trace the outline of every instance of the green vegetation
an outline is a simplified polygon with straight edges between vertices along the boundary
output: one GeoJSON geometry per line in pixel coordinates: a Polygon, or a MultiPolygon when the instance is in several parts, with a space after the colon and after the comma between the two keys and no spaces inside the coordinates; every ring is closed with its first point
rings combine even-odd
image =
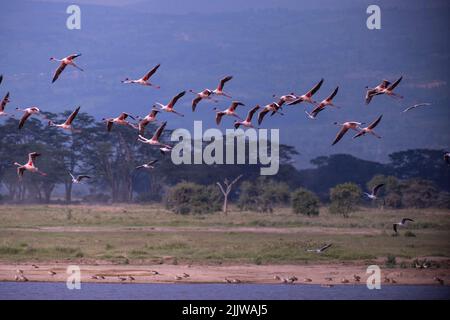
{"type": "Polygon", "coordinates": [[[319,199],[315,194],[308,190],[303,188],[299,188],[293,192],[291,197],[293,212],[299,214],[297,213],[303,214],[309,216],[317,216],[319,213],[319,199]]]}
{"type": "Polygon", "coordinates": [[[277,208],[273,213],[243,211],[230,207],[229,214],[180,215],[156,205],[98,206],[0,206],[0,262],[47,261],[61,261],[106,262],[122,264],[179,263],[222,263],[281,264],[286,263],[303,264],[309,262],[359,261],[364,263],[375,262],[391,255],[402,260],[411,260],[422,257],[450,257],[450,242],[448,236],[450,229],[449,211],[428,209],[388,210],[366,209],[353,212],[350,218],[329,213],[327,208],[322,207],[318,216],[312,217],[292,213],[292,207],[277,208]],[[401,231],[399,237],[392,237],[392,224],[402,215],[407,215],[417,221],[401,231]],[[320,255],[305,252],[306,248],[318,247],[324,243],[333,243],[333,247],[320,255]],[[67,209],[71,209],[72,219],[67,219],[67,209]],[[406,235],[409,230],[417,236],[411,237],[406,235]]]}
{"type": "Polygon", "coordinates": [[[344,183],[336,186],[330,190],[330,201],[331,199],[330,211],[331,213],[342,214],[344,217],[348,217],[349,213],[355,210],[356,205],[360,202],[362,192],[358,185],[351,183],[344,183]]]}
{"type": "Polygon", "coordinates": [[[275,206],[285,205],[289,202],[290,196],[289,186],[285,183],[275,181],[266,177],[259,177],[255,182],[245,181],[240,185],[240,193],[237,205],[241,210],[250,210],[258,212],[273,212],[275,206]]]}
{"type": "Polygon", "coordinates": [[[222,195],[216,186],[205,186],[188,182],[181,182],[169,189],[166,199],[166,207],[177,214],[187,214],[194,213],[192,214],[212,213],[221,209],[221,199],[222,195]]]}

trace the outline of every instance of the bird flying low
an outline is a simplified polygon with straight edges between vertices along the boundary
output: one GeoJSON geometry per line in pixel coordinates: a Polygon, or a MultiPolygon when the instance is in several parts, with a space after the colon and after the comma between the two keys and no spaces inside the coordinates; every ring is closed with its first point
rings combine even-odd
{"type": "Polygon", "coordinates": [[[370,199],[374,200],[377,199],[377,195],[380,188],[381,188],[386,184],[379,184],[373,187],[371,192],[370,194],[365,192],[364,194],[370,199]]]}
{"type": "Polygon", "coordinates": [[[69,173],[70,177],[71,175],[72,183],[77,184],[82,183],[82,180],[85,179],[91,179],[91,176],[87,175],[79,175],[75,177],[70,171],[69,173]]]}
{"type": "Polygon", "coordinates": [[[409,218],[403,218],[400,222],[396,223],[393,224],[393,231],[394,229],[395,233],[398,233],[397,228],[400,227],[405,227],[408,223],[409,222],[414,222],[414,220],[409,218]]]}
{"type": "Polygon", "coordinates": [[[326,244],[323,246],[319,248],[315,249],[306,249],[307,252],[310,252],[321,253],[328,249],[332,246],[332,243],[328,244],[326,244]]]}
{"type": "Polygon", "coordinates": [[[22,165],[16,162],[13,164],[18,167],[17,169],[17,173],[20,180],[22,178],[25,171],[29,171],[33,173],[37,173],[43,176],[46,176],[47,174],[42,172],[36,167],[34,163],[37,157],[38,157],[42,154],[36,152],[32,152],[28,154],[28,161],[26,164],[22,165]]]}
{"type": "Polygon", "coordinates": [[[154,169],[154,164],[159,161],[157,159],[136,167],[135,169],[145,168],[146,169],[154,169]]]}

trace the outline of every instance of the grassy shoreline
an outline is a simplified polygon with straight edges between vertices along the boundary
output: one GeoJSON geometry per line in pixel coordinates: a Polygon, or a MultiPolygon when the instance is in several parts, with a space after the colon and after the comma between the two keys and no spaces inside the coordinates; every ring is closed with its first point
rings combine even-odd
{"type": "Polygon", "coordinates": [[[81,206],[63,206],[55,205],[45,206],[32,205],[28,206],[0,206],[0,262],[19,263],[27,261],[96,261],[119,264],[159,264],[169,257],[177,263],[218,265],[223,264],[291,264],[361,262],[385,261],[389,257],[407,261],[429,256],[445,259],[450,258],[450,212],[443,210],[424,209],[404,210],[381,210],[364,208],[347,218],[328,213],[326,208],[322,208],[318,218],[292,214],[289,208],[278,208],[274,214],[264,214],[232,210],[229,215],[216,214],[197,216],[184,216],[176,215],[157,205],[81,206]],[[392,224],[404,216],[412,217],[415,221],[406,229],[401,229],[399,236],[393,237],[392,224]],[[317,247],[325,243],[334,243],[330,249],[322,254],[309,253],[304,249],[317,247]]]}

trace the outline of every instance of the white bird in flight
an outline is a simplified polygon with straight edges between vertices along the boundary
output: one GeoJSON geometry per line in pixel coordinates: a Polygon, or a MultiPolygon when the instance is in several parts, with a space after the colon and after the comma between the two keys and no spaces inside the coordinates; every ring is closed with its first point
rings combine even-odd
{"type": "Polygon", "coordinates": [[[323,246],[319,248],[315,249],[308,249],[305,251],[310,252],[321,253],[323,252],[332,246],[332,243],[328,244],[326,244],[323,246]]]}
{"type": "Polygon", "coordinates": [[[366,192],[363,193],[368,197],[368,198],[373,200],[377,199],[377,194],[380,188],[384,186],[384,184],[379,184],[373,187],[371,192],[370,194],[366,192]]]}
{"type": "Polygon", "coordinates": [[[401,226],[402,227],[403,227],[407,225],[409,221],[412,222],[414,222],[414,220],[409,218],[403,218],[400,222],[396,223],[393,224],[393,229],[397,234],[398,230],[397,232],[397,227],[401,226]]]}
{"type": "Polygon", "coordinates": [[[407,112],[413,109],[424,106],[429,106],[432,104],[430,103],[418,103],[420,104],[415,104],[411,106],[410,106],[403,110],[403,113],[407,112]]]}
{"type": "Polygon", "coordinates": [[[70,171],[69,173],[70,177],[71,175],[72,183],[77,184],[82,183],[82,180],[85,179],[90,179],[91,177],[87,175],[79,175],[75,177],[70,171]]]}

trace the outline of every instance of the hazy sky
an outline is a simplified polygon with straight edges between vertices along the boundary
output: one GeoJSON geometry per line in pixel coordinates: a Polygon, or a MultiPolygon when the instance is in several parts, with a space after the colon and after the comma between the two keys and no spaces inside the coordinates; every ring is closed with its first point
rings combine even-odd
{"type": "MultiPolygon", "coordinates": [[[[230,73],[234,78],[226,87],[233,97],[247,104],[239,113],[243,118],[251,105],[271,103],[273,94],[304,93],[323,77],[325,81],[316,98],[320,101],[337,86],[341,87],[335,101],[342,109],[323,111],[315,121],[307,119],[304,110],[311,110],[312,106],[303,104],[286,108],[286,115],[271,118],[263,124],[263,128],[280,128],[281,141],[295,146],[300,153],[297,164],[304,167],[312,157],[334,153],[349,153],[363,158],[386,161],[388,154],[394,151],[420,147],[449,148],[448,74],[449,63],[448,21],[450,6],[449,1],[268,1],[213,1],[209,0],[189,1],[180,0],[162,1],[115,0],[77,1],[54,0],[44,1],[0,1],[0,9],[3,14],[0,20],[0,72],[6,77],[0,87],[0,96],[9,89],[12,101],[8,108],[35,104],[45,111],[60,112],[81,104],[82,110],[99,117],[114,116],[123,111],[145,115],[156,100],[165,103],[180,90],[214,88],[221,77],[230,73]],[[334,147],[330,146],[338,129],[332,123],[350,120],[369,122],[381,114],[384,118],[376,131],[384,138],[364,137],[358,141],[347,137],[334,147]],[[406,98],[401,102],[385,97],[376,97],[369,106],[364,106],[365,85],[375,86],[382,79],[394,80],[401,75],[405,78],[396,90],[406,98]],[[57,65],[49,60],[50,56],[62,57],[75,52],[83,53],[78,62],[84,73],[69,67],[55,84],[51,85],[51,77],[57,65]],[[153,79],[162,89],[121,85],[120,80],[127,76],[139,77],[158,62],[162,65],[153,79]],[[66,6],[74,3],[80,5],[82,16],[82,30],[66,29],[66,6]],[[381,9],[381,30],[368,30],[366,26],[366,7],[377,3],[381,9]],[[400,113],[409,104],[431,101],[432,107],[405,114],[400,113]]],[[[201,103],[196,114],[190,111],[191,94],[178,104],[179,111],[187,114],[183,119],[167,113],[160,118],[167,120],[169,128],[191,128],[194,120],[204,120],[204,128],[215,127],[213,104],[201,103]]],[[[226,119],[220,129],[232,128],[232,119],[226,119]]],[[[223,109],[230,103],[227,99],[222,99],[216,106],[223,109]]]]}

